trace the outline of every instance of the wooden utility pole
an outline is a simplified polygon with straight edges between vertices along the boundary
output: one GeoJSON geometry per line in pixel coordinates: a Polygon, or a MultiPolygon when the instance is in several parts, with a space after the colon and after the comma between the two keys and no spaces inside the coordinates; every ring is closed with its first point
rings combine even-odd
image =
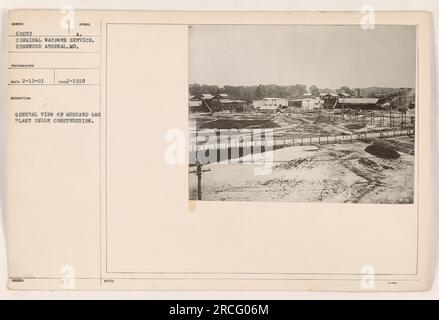
{"type": "Polygon", "coordinates": [[[389,107],[389,116],[390,126],[393,127],[392,114],[392,106],[390,102],[389,107]]]}
{"type": "Polygon", "coordinates": [[[197,175],[197,198],[198,200],[202,200],[202,176],[203,172],[208,172],[212,170],[208,169],[202,169],[202,165],[198,162],[197,163],[197,167],[195,171],[190,171],[190,173],[193,173],[197,175]]]}

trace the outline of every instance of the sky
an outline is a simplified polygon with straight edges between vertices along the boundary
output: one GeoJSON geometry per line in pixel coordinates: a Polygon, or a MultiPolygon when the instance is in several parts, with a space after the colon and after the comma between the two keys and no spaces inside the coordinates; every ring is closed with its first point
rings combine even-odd
{"type": "Polygon", "coordinates": [[[412,26],[377,26],[373,29],[362,30],[360,26],[306,26],[216,25],[196,25],[189,28],[189,82],[221,86],[226,85],[250,85],[267,84],[290,85],[298,84],[315,85],[320,88],[335,89],[345,85],[352,88],[361,88],[374,86],[383,87],[416,87],[416,28],[412,26]]]}

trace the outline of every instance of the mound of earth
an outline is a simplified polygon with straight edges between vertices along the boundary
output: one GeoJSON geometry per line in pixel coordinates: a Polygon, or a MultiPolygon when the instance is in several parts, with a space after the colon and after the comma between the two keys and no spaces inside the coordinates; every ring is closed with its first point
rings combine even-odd
{"type": "Polygon", "coordinates": [[[362,123],[351,123],[353,124],[348,124],[344,126],[348,129],[355,130],[361,129],[366,127],[366,125],[362,123]]]}

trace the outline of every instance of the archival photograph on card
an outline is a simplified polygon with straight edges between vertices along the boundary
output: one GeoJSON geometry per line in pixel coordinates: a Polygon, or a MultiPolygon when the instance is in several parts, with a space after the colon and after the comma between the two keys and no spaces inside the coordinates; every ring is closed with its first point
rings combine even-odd
{"type": "Polygon", "coordinates": [[[416,100],[416,26],[403,25],[378,25],[368,29],[359,26],[229,25],[189,25],[189,88],[188,103],[189,125],[189,199],[213,201],[259,201],[410,204],[414,201],[416,100]]]}

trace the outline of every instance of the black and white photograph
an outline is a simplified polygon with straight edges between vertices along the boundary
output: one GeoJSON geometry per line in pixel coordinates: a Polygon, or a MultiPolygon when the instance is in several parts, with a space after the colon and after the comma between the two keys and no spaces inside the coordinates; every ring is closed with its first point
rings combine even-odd
{"type": "Polygon", "coordinates": [[[189,199],[212,201],[308,202],[335,203],[414,204],[415,166],[416,97],[417,69],[416,25],[376,25],[372,30],[357,25],[190,25],[189,30],[189,95],[188,104],[189,126],[189,199]]]}

